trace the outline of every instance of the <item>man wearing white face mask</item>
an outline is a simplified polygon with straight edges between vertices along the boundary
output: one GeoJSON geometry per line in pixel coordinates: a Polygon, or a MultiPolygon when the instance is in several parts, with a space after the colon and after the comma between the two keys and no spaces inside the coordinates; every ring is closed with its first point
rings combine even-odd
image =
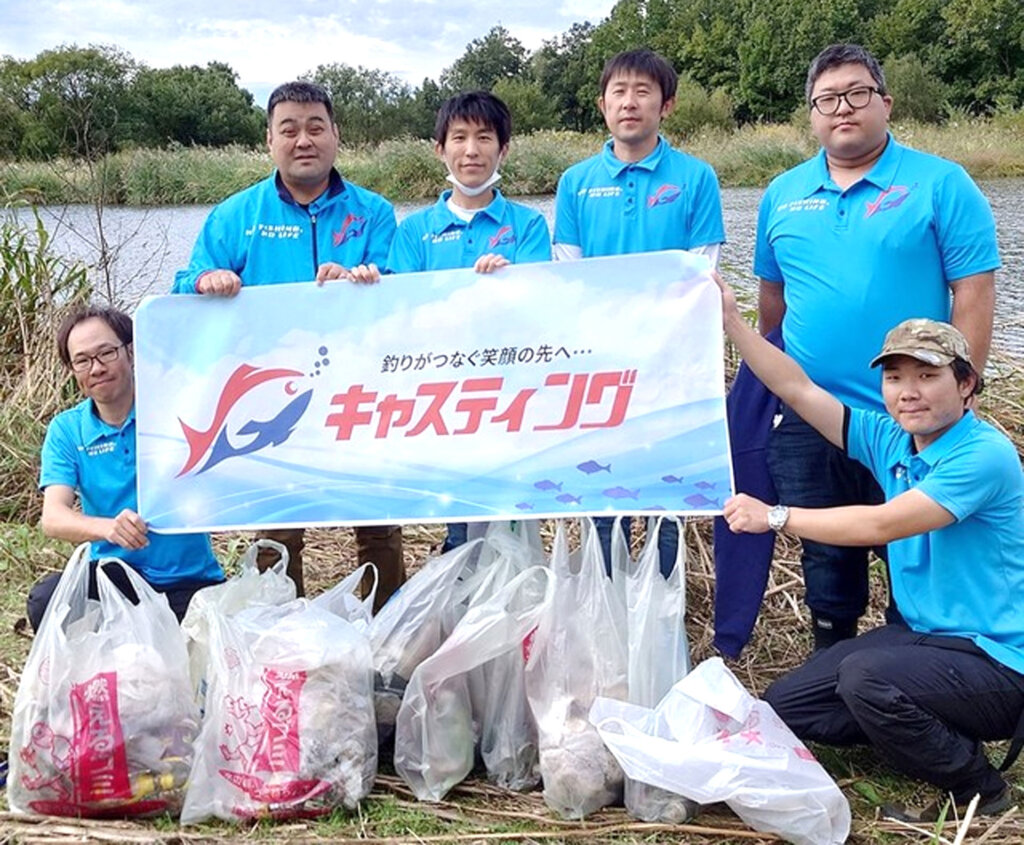
{"type": "MultiPolygon", "coordinates": [[[[507,199],[494,187],[500,178],[498,168],[507,155],[511,133],[511,117],[506,104],[489,92],[475,91],[452,96],[439,110],[435,126],[435,151],[448,170],[447,180],[453,187],[443,191],[435,204],[402,220],[391,246],[386,266],[392,274],[473,267],[478,273],[491,273],[508,264],[548,261],[551,257],[550,233],[541,213],[507,199]]],[[[445,552],[467,540],[466,524],[451,524],[444,548],[445,552]]]]}

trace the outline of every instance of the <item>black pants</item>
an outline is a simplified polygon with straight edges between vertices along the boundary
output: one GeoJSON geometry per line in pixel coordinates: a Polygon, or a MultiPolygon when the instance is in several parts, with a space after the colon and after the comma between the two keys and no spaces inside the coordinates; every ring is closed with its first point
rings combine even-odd
{"type": "MultiPolygon", "coordinates": [[[[42,618],[60,579],[62,573],[53,573],[38,580],[31,588],[26,601],[26,609],[28,618],[33,630],[38,632],[42,618]]],[[[200,581],[178,582],[166,586],[151,585],[153,589],[165,595],[171,608],[180,623],[192,597],[200,589],[222,581],[215,581],[200,581]]],[[[138,604],[138,598],[121,566],[111,565],[105,567],[104,572],[118,589],[133,603],[138,604]]],[[[98,599],[98,593],[95,574],[97,561],[90,561],[88,594],[90,598],[98,599]]]]}
{"type": "Polygon", "coordinates": [[[805,664],[772,684],[763,696],[800,739],[835,745],[871,744],[890,765],[908,776],[928,782],[953,793],[957,803],[969,801],[975,793],[991,798],[1006,785],[999,773],[986,758],[981,741],[1012,738],[1024,707],[1024,676],[995,662],[965,638],[933,636],[915,633],[902,624],[889,624],[815,653],[805,664]]]}

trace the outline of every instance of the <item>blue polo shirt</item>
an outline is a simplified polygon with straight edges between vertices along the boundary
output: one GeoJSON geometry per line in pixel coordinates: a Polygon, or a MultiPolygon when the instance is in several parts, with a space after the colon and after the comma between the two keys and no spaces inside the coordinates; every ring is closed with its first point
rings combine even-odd
{"type": "Polygon", "coordinates": [[[994,219],[986,199],[960,165],[898,144],[890,135],[885,151],[867,175],[844,191],[830,177],[824,152],[777,177],[767,188],[760,205],[753,272],[765,281],[782,283],[786,310],[782,325],[785,348],[815,382],[849,405],[883,411],[877,371],[868,367],[889,329],[908,318],[950,319],[950,285],[963,277],[996,269],[999,265],[994,219]]]}
{"type": "Polygon", "coordinates": [[[1009,439],[970,412],[920,453],[914,453],[912,438],[889,416],[871,411],[851,410],[846,437],[848,454],[871,469],[889,501],[909,489],[919,490],[952,514],[956,522],[938,530],[892,542],[888,546],[892,589],[896,604],[911,629],[925,633],[954,635],[969,638],[996,661],[1024,674],[1024,499],[1024,479],[1018,454],[1009,439]]]}
{"type": "Polygon", "coordinates": [[[563,173],[557,186],[554,243],[580,247],[584,258],[671,249],[687,250],[725,242],[725,237],[718,180],[711,165],[672,147],[660,136],[656,148],[641,161],[630,163],[615,158],[612,139],[607,142],[602,152],[571,167],[563,173]]]}
{"type": "MultiPolygon", "coordinates": [[[[40,490],[56,484],[72,487],[80,496],[82,512],[89,516],[114,517],[126,508],[137,511],[136,474],[136,432],[134,407],[120,428],[106,424],[94,412],[92,399],[88,399],[57,415],[48,426],[41,454],[40,490]]],[[[128,563],[153,585],[164,586],[182,582],[216,581],[223,578],[223,573],[213,554],[208,536],[204,534],[160,534],[148,532],[149,545],[140,550],[129,550],[103,540],[91,542],[92,558],[115,557],[128,563]]]]}
{"type": "Polygon", "coordinates": [[[458,217],[447,207],[452,191],[446,190],[434,205],[410,215],[402,221],[392,242],[387,264],[389,272],[400,273],[472,267],[478,258],[487,254],[500,254],[514,264],[547,261],[551,258],[550,236],[546,222],[539,212],[507,200],[496,190],[492,203],[477,211],[468,222],[458,217]]]}

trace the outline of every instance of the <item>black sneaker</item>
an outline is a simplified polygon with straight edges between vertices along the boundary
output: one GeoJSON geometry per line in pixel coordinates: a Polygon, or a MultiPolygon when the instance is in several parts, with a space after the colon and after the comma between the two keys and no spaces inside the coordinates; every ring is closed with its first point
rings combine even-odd
{"type": "MultiPolygon", "coordinates": [[[[881,811],[882,818],[911,823],[934,823],[938,821],[944,809],[946,810],[945,821],[952,821],[956,818],[963,818],[966,813],[967,805],[957,805],[954,813],[953,808],[948,807],[948,802],[940,803],[936,801],[923,808],[909,808],[902,804],[884,804],[881,811]]],[[[975,811],[975,816],[991,816],[1004,814],[1014,804],[1009,785],[996,795],[988,799],[981,799],[975,811]]]]}

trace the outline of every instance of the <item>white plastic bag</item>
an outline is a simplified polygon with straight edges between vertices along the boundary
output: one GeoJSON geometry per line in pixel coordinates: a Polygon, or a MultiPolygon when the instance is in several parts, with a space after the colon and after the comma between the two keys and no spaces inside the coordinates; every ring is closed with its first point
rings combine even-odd
{"type": "Polygon", "coordinates": [[[330,589],[312,599],[310,604],[333,613],[349,622],[362,632],[366,633],[373,616],[373,606],[379,579],[377,567],[371,563],[364,563],[330,589]],[[356,594],[366,574],[372,575],[372,586],[366,598],[359,598],[356,594]]]}
{"type": "Polygon", "coordinates": [[[586,530],[582,555],[569,557],[563,525],[559,523],[553,548],[551,565],[555,576],[555,592],[550,612],[545,615],[535,637],[526,670],[527,696],[538,727],[541,773],[544,784],[544,801],[565,818],[579,818],[622,799],[623,773],[587,718],[592,701],[599,695],[626,700],[627,692],[625,606],[604,570],[603,556],[596,530],[586,530]]]}
{"type": "MultiPolygon", "coordinates": [[[[522,667],[524,642],[551,604],[554,579],[549,569],[534,566],[520,573],[491,597],[471,606],[449,638],[414,671],[396,720],[394,767],[420,800],[439,800],[471,772],[479,730],[473,712],[467,677],[470,671],[510,656],[513,664],[522,667]]],[[[491,753],[497,757],[510,778],[527,778],[536,766],[536,744],[532,732],[520,723],[527,711],[525,696],[519,684],[519,700],[507,699],[505,711],[488,713],[484,718],[500,720],[500,725],[483,724],[482,730],[492,736],[491,753]]]]}
{"type": "Polygon", "coordinates": [[[232,616],[249,607],[264,605],[281,605],[296,599],[296,585],[286,573],[289,556],[284,544],[265,538],[256,540],[249,547],[239,563],[239,573],[221,583],[202,588],[193,595],[181,624],[188,643],[189,670],[195,696],[201,712],[205,711],[206,677],[209,656],[209,633],[207,621],[211,612],[232,616]],[[273,549],[279,553],[281,559],[261,573],[257,565],[258,552],[263,548],[273,549]]]}
{"type": "Polygon", "coordinates": [[[459,581],[480,551],[483,541],[479,539],[459,546],[447,553],[430,560],[395,593],[372,620],[367,631],[374,659],[375,676],[375,700],[379,740],[384,743],[393,734],[395,719],[408,681],[416,667],[439,647],[455,622],[449,619],[459,581]]]}
{"type": "Polygon", "coordinates": [[[685,796],[700,803],[726,802],[741,819],[757,830],[776,834],[797,845],[828,845],[845,842],[850,830],[850,809],[845,797],[821,765],[766,703],[752,697],[718,657],[701,664],[675,686],[654,709],[598,697],[590,711],[590,719],[629,777],[685,796]]]}
{"type": "Polygon", "coordinates": [[[15,812],[91,817],[139,816],[179,812],[192,759],[193,742],[198,731],[198,712],[191,695],[185,640],[164,596],[155,592],[131,567],[114,558],[101,560],[96,569],[98,600],[88,598],[89,544],[80,545],[67,565],[45,613],[22,674],[13,711],[8,801],[15,812]],[[140,601],[136,606],[118,590],[102,567],[120,566],[140,601]]]}
{"type": "MultiPolygon", "coordinates": [[[[623,567],[627,613],[629,702],[648,708],[654,708],[674,685],[690,671],[690,660],[685,628],[686,597],[685,580],[686,557],[681,524],[676,520],[680,538],[672,572],[667,579],[662,575],[658,542],[665,518],[647,520],[647,541],[635,563],[627,559],[623,567]]],[[[630,815],[648,822],[683,823],[692,818],[699,809],[698,804],[684,797],[626,776],[623,801],[630,815]]]]}
{"type": "Polygon", "coordinates": [[[256,606],[227,617],[210,607],[207,622],[210,635],[210,668],[206,718],[196,748],[195,764],[182,812],[182,823],[195,823],[213,816],[227,820],[310,817],[326,814],[336,807],[351,809],[370,791],[376,775],[377,743],[373,709],[372,656],[365,635],[336,615],[301,598],[282,606],[256,606]]]}

